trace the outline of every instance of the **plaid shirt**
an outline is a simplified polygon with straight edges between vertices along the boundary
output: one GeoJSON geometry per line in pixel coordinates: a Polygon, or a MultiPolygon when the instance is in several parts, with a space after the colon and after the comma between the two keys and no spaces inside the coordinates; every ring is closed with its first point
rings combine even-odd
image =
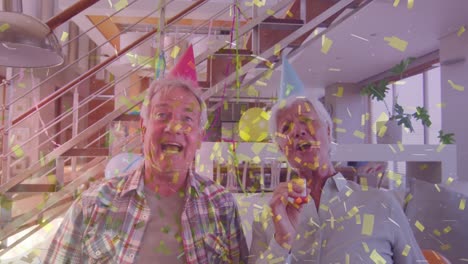
{"type": "MultiPolygon", "coordinates": [[[[103,184],[87,191],[76,201],[67,213],[50,246],[44,263],[74,263],[78,264],[87,263],[134,263],[149,219],[150,210],[144,196],[144,183],[142,174],[143,168],[141,167],[133,172],[110,180],[103,184]]],[[[232,195],[223,188],[212,181],[190,172],[186,189],[186,196],[184,208],[181,217],[182,236],[186,263],[246,263],[248,249],[242,229],[236,203],[232,195]]]]}

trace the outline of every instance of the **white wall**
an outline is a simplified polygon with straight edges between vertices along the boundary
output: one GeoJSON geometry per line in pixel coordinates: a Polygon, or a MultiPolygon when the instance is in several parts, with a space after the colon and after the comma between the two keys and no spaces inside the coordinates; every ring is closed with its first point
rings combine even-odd
{"type": "Polygon", "coordinates": [[[348,144],[365,143],[365,137],[361,139],[361,131],[364,135],[368,134],[367,129],[367,124],[371,121],[366,121],[363,127],[361,120],[362,115],[366,113],[366,105],[367,97],[360,95],[360,87],[358,87],[354,84],[344,83],[340,84],[335,84],[328,86],[325,90],[325,104],[332,118],[338,119],[338,122],[334,122],[334,133],[333,133],[335,141],[340,144],[348,144]]]}
{"type": "Polygon", "coordinates": [[[466,160],[468,156],[468,138],[466,135],[468,128],[468,116],[467,111],[468,91],[460,91],[453,88],[449,80],[458,85],[468,88],[468,62],[467,60],[449,65],[444,65],[446,61],[455,59],[468,57],[468,35],[465,31],[459,38],[456,33],[451,34],[441,39],[440,44],[441,76],[441,93],[442,103],[445,103],[445,107],[442,108],[442,129],[445,133],[450,132],[455,134],[457,149],[457,165],[458,177],[465,180],[468,179],[467,170],[468,172],[468,164],[466,160]]]}

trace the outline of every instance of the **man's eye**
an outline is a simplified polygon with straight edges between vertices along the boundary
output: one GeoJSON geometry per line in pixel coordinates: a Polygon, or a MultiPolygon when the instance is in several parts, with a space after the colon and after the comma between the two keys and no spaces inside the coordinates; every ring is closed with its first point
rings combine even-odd
{"type": "Polygon", "coordinates": [[[283,125],[281,129],[281,133],[284,134],[290,131],[291,127],[291,126],[290,124],[286,124],[284,125],[283,125]]]}
{"type": "Polygon", "coordinates": [[[162,120],[166,119],[167,115],[166,113],[155,113],[154,115],[154,119],[158,120],[162,120]]]}
{"type": "Polygon", "coordinates": [[[185,116],[184,119],[185,122],[192,122],[193,120],[193,118],[189,116],[185,116]]]}

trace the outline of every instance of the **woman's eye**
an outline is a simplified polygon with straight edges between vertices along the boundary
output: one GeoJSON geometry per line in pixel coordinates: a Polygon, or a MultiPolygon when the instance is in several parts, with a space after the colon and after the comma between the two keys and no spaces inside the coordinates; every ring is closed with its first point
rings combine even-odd
{"type": "Polygon", "coordinates": [[[283,125],[281,129],[281,133],[284,134],[288,132],[290,130],[291,126],[290,124],[286,124],[284,125],[283,125]]]}

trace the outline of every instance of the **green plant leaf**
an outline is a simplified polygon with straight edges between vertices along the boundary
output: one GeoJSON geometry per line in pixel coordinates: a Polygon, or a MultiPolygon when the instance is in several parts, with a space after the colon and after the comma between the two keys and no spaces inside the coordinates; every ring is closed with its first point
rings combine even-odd
{"type": "Polygon", "coordinates": [[[404,124],[403,125],[411,131],[409,132],[414,132],[414,129],[412,125],[411,119],[411,115],[409,114],[404,114],[401,118],[397,118],[398,122],[398,125],[404,124]]]}
{"type": "Polygon", "coordinates": [[[393,67],[390,71],[392,73],[396,75],[400,75],[400,76],[406,71],[408,67],[415,59],[414,57],[409,57],[403,60],[398,64],[393,67]]]}
{"type": "Polygon", "coordinates": [[[386,94],[389,89],[387,86],[388,85],[388,81],[386,80],[382,80],[376,84],[369,84],[362,89],[361,88],[360,94],[362,95],[366,95],[371,96],[372,99],[376,99],[378,101],[383,101],[386,96],[386,94]]]}
{"type": "Polygon", "coordinates": [[[440,129],[438,137],[440,142],[440,143],[445,144],[453,144],[455,141],[454,137],[454,133],[449,133],[445,134],[442,129],[441,131],[440,129]]]}
{"type": "Polygon", "coordinates": [[[402,106],[397,103],[395,103],[394,106],[395,111],[397,116],[400,115],[402,116],[404,114],[404,110],[402,106]]]}
{"type": "Polygon", "coordinates": [[[412,114],[414,118],[415,116],[416,120],[421,120],[422,124],[425,126],[430,127],[432,123],[430,119],[430,117],[427,111],[424,107],[417,107],[416,112],[412,114]]]}

